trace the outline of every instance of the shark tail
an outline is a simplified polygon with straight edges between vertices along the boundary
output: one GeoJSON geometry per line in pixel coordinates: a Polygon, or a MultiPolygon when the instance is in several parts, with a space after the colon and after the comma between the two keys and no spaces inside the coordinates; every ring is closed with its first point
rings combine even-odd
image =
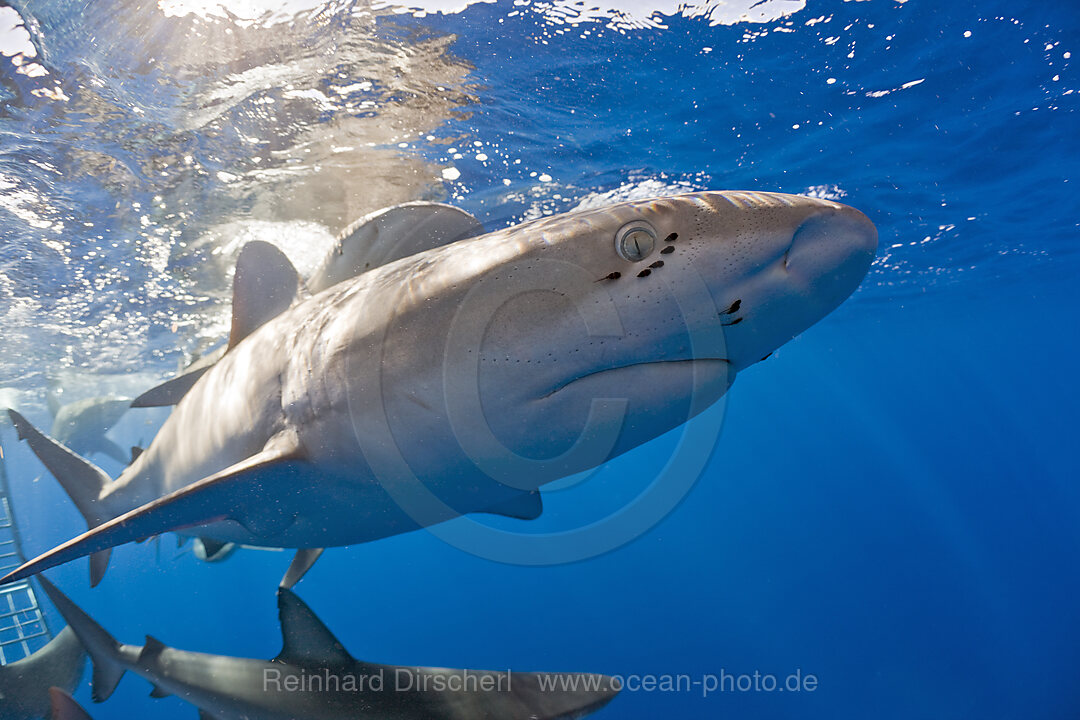
{"type": "Polygon", "coordinates": [[[56,607],[80,640],[90,656],[93,664],[92,685],[92,697],[95,702],[102,702],[110,697],[125,671],[121,661],[121,645],[103,628],[98,624],[45,577],[39,575],[38,580],[56,607]]]}
{"type": "MultiPolygon", "coordinates": [[[[7,410],[20,440],[26,440],[32,451],[59,482],[84,517],[90,530],[111,519],[104,515],[98,502],[108,484],[112,482],[109,475],[95,465],[39,431],[20,414],[13,410],[7,410]]],[[[106,549],[93,554],[90,559],[91,585],[96,586],[104,576],[112,549],[106,549]]]]}

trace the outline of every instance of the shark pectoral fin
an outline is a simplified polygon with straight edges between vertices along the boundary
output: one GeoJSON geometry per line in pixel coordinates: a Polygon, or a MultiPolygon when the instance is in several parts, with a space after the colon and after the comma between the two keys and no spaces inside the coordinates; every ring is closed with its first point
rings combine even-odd
{"type": "Polygon", "coordinates": [[[212,365],[196,368],[154,387],[135,398],[129,405],[133,408],[160,407],[177,404],[212,365]]]}
{"type": "Polygon", "coordinates": [[[104,629],[47,579],[43,576],[39,576],[38,581],[74,632],[91,658],[93,666],[92,683],[92,696],[95,702],[102,702],[110,697],[124,673],[125,669],[120,663],[120,644],[104,629]]]}
{"type": "Polygon", "coordinates": [[[228,348],[232,348],[259,327],[289,308],[296,298],[301,285],[297,271],[285,255],[272,244],[261,241],[253,241],[244,245],[237,260],[233,288],[233,312],[228,348]]]}
{"type": "Polygon", "coordinates": [[[296,583],[300,581],[311,568],[324,551],[324,548],[310,548],[308,549],[301,549],[297,551],[287,571],[280,582],[279,587],[287,589],[291,589],[296,583]]]}
{"type": "Polygon", "coordinates": [[[302,462],[301,453],[295,445],[285,440],[269,446],[266,450],[204,479],[200,480],[106,522],[91,530],[56,547],[21,566],[0,580],[1,584],[28,577],[48,568],[142,538],[180,529],[210,524],[225,520],[235,520],[254,532],[269,535],[287,527],[294,519],[280,508],[290,505],[284,497],[283,502],[269,503],[265,502],[265,487],[270,473],[287,472],[290,461],[302,462]]]}
{"type": "Polygon", "coordinates": [[[50,720],[90,720],[90,716],[86,712],[65,690],[57,687],[50,687],[48,692],[50,697],[50,720]]]}
{"type": "Polygon", "coordinates": [[[480,511],[487,514],[494,514],[517,519],[528,520],[536,519],[542,514],[543,508],[541,494],[537,489],[529,492],[524,492],[500,503],[480,511]]]}
{"type": "Polygon", "coordinates": [[[273,661],[302,666],[319,667],[339,667],[351,664],[355,661],[333,634],[300,598],[290,590],[279,587],[278,594],[279,616],[283,638],[283,649],[273,661]]]}

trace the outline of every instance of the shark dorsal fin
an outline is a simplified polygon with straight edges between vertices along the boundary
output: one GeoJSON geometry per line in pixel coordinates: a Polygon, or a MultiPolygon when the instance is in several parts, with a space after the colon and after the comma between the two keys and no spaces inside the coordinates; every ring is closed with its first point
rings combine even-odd
{"type": "Polygon", "coordinates": [[[300,666],[337,667],[356,663],[343,646],[323,623],[297,595],[288,589],[280,588],[278,592],[279,615],[283,638],[283,650],[273,661],[300,666]]]}
{"type": "Polygon", "coordinates": [[[145,643],[139,654],[139,663],[150,663],[155,662],[162,652],[166,649],[166,645],[152,636],[146,634],[145,643]]]}
{"type": "Polygon", "coordinates": [[[131,458],[130,463],[134,463],[138,458],[144,451],[144,448],[137,446],[131,446],[131,458]]]}
{"type": "Polygon", "coordinates": [[[251,241],[243,247],[237,260],[233,289],[233,313],[228,348],[232,348],[255,330],[287,309],[296,298],[301,285],[297,272],[286,256],[272,244],[261,241],[251,241]]]}

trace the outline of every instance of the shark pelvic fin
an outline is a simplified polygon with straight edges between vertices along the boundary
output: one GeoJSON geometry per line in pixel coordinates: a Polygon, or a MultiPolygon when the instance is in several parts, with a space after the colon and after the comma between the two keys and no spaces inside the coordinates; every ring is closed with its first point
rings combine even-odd
{"type": "Polygon", "coordinates": [[[279,615],[283,639],[283,650],[273,661],[300,666],[339,667],[356,662],[333,634],[300,598],[290,590],[279,587],[278,596],[279,615]]]}
{"type": "Polygon", "coordinates": [[[258,328],[290,307],[296,298],[301,286],[301,281],[293,265],[281,251],[271,244],[263,241],[251,241],[243,247],[237,260],[233,288],[232,322],[228,347],[232,348],[258,328]]]}
{"type": "Polygon", "coordinates": [[[236,544],[229,542],[225,542],[206,537],[200,537],[196,539],[194,550],[196,557],[206,562],[219,562],[228,558],[236,549],[236,544]]]}
{"type": "MultiPolygon", "coordinates": [[[[20,414],[13,410],[8,410],[10,417],[20,440],[26,440],[32,451],[53,475],[71,498],[91,529],[100,526],[105,520],[97,504],[98,500],[111,479],[103,470],[39,431],[20,414]]],[[[96,586],[102,578],[108,563],[110,551],[105,547],[91,559],[91,584],[96,586]]]]}
{"type": "Polygon", "coordinates": [[[305,576],[324,551],[324,548],[299,549],[278,586],[282,588],[290,589],[305,576]]]}
{"type": "Polygon", "coordinates": [[[523,520],[532,520],[538,518],[542,514],[543,508],[541,494],[537,489],[529,492],[524,492],[498,504],[485,509],[482,513],[493,514],[523,520]]]}
{"type": "Polygon", "coordinates": [[[110,697],[125,671],[124,667],[119,663],[120,653],[120,644],[103,628],[98,624],[45,577],[39,576],[38,581],[60,613],[75,633],[90,656],[93,664],[92,687],[92,696],[95,702],[102,702],[110,697]]]}
{"type": "Polygon", "coordinates": [[[63,689],[56,687],[50,687],[49,690],[51,712],[50,713],[50,720],[91,720],[90,717],[82,707],[63,689]]]}
{"type": "Polygon", "coordinates": [[[289,503],[266,504],[263,499],[264,483],[269,472],[288,472],[291,461],[303,462],[301,451],[291,437],[272,440],[264,451],[221,471],[105,522],[89,531],[60,545],[17,568],[0,580],[1,584],[34,575],[48,568],[94,553],[105,551],[118,545],[166,532],[234,519],[256,534],[271,535],[282,530],[292,523],[293,519],[284,509],[289,503]]]}

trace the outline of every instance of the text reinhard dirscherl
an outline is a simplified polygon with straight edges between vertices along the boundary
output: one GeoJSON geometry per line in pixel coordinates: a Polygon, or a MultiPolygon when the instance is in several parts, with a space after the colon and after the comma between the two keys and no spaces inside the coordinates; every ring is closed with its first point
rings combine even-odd
{"type": "Polygon", "coordinates": [[[325,668],[320,670],[284,672],[276,668],[264,668],[263,673],[263,691],[320,693],[353,692],[383,692],[387,690],[397,692],[511,692],[511,674],[470,671],[466,670],[449,673],[444,671],[399,667],[388,673],[386,668],[378,668],[369,673],[338,673],[325,668]]]}
{"type": "MultiPolygon", "coordinates": [[[[338,693],[423,692],[511,692],[513,677],[511,673],[464,670],[456,671],[421,668],[397,667],[373,669],[370,673],[335,672],[329,669],[307,670],[268,668],[263,669],[263,692],[338,693]]],[[[707,697],[715,693],[780,692],[796,692],[813,693],[818,687],[818,677],[798,669],[785,677],[757,671],[747,674],[733,674],[721,669],[718,674],[708,673],[692,676],[688,674],[636,674],[607,676],[591,674],[563,673],[537,673],[536,679],[541,692],[613,691],[642,692],[695,692],[707,697]]]]}

